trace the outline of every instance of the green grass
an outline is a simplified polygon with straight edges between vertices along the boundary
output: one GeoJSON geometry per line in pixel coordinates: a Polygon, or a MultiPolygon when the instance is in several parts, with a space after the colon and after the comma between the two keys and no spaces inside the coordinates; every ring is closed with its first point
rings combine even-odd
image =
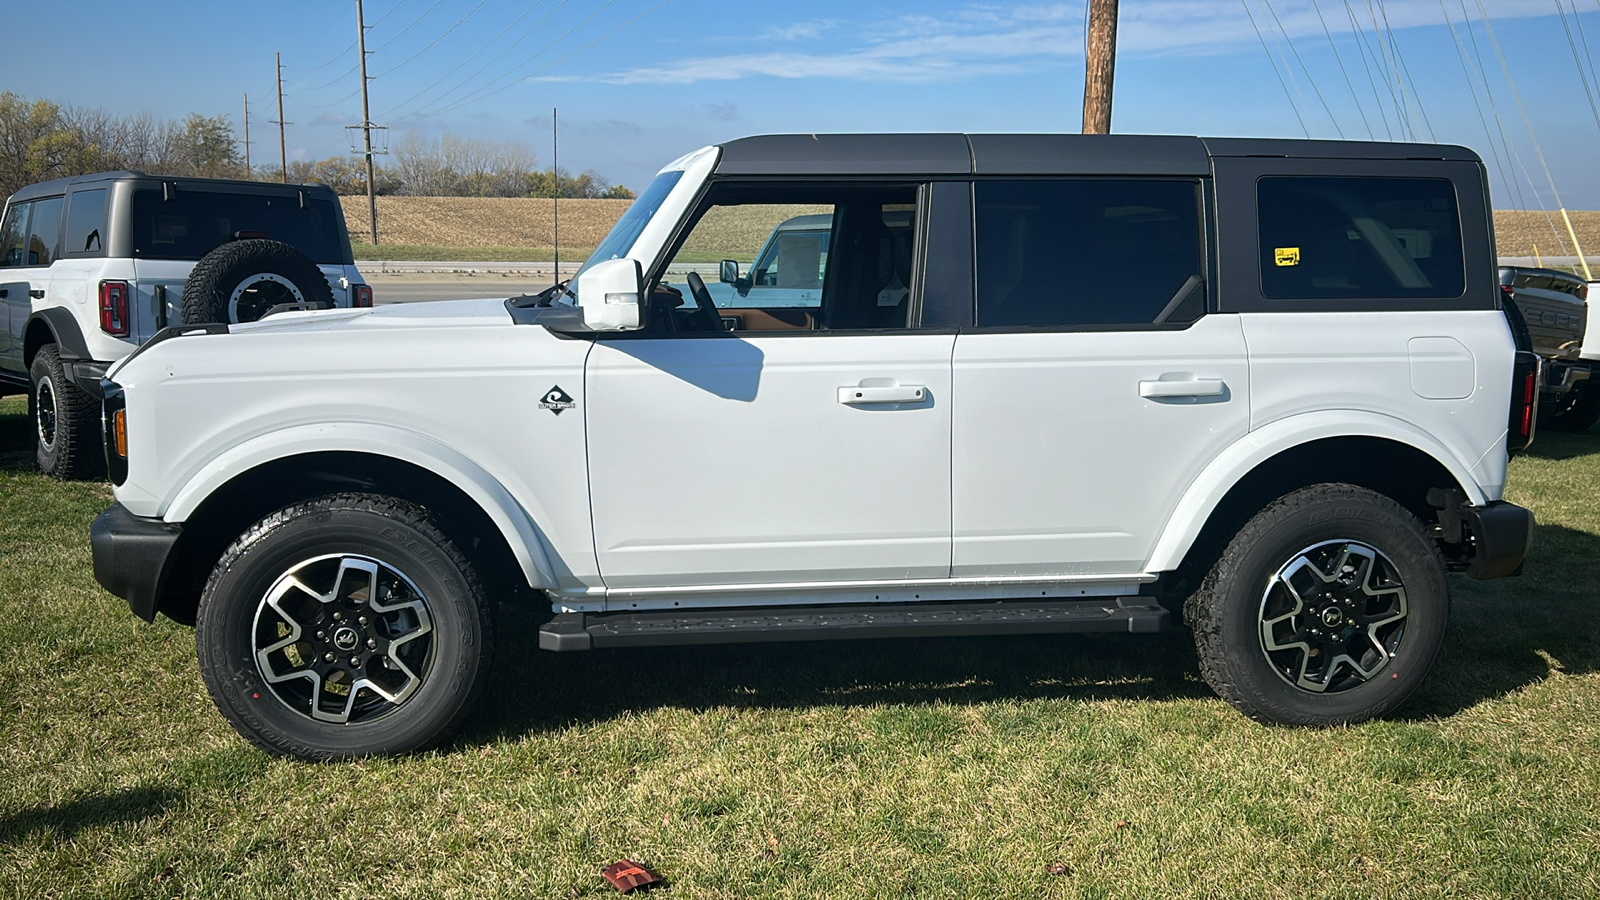
{"type": "MultiPolygon", "coordinates": [[[[353,240],[352,247],[355,260],[463,261],[549,262],[554,260],[554,250],[550,248],[503,247],[459,247],[435,245],[380,244],[376,246],[353,240]]],[[[563,246],[560,251],[563,261],[581,262],[591,254],[592,248],[563,246]]]]}
{"type": "Polygon", "coordinates": [[[1322,731],[1260,728],[1222,704],[1199,682],[1187,636],[1088,636],[715,647],[559,656],[533,650],[537,619],[527,610],[507,609],[492,686],[466,731],[442,750],[410,758],[316,765],[269,759],[237,738],[212,707],[196,671],[191,631],[164,620],[146,626],[92,581],[86,528],[111,497],[102,484],[54,484],[33,471],[22,402],[0,400],[0,897],[612,897],[599,869],[625,856],[647,862],[683,897],[1413,897],[1593,897],[1600,893],[1600,611],[1593,573],[1600,558],[1600,435],[1541,435],[1535,452],[1514,462],[1509,495],[1539,513],[1537,544],[1524,577],[1483,584],[1457,578],[1449,643],[1432,679],[1395,719],[1322,731]]]}

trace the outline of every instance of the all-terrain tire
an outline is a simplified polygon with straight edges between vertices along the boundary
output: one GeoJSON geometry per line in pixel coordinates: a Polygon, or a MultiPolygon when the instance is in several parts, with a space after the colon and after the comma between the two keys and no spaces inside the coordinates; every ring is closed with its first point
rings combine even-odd
{"type": "Polygon", "coordinates": [[[68,381],[57,345],[50,344],[38,351],[30,368],[29,419],[34,423],[36,442],[36,460],[41,471],[52,477],[63,480],[87,479],[103,475],[105,462],[99,418],[100,408],[94,397],[68,381]]]}
{"type": "Polygon", "coordinates": [[[322,272],[306,254],[286,243],[265,239],[246,239],[223,244],[200,259],[193,268],[184,286],[181,307],[184,324],[245,322],[257,320],[272,307],[285,302],[305,302],[316,308],[331,308],[335,305],[331,288],[322,272]]]}
{"type": "MultiPolygon", "coordinates": [[[[1386,496],[1349,484],[1321,484],[1297,490],[1268,505],[1239,531],[1184,607],[1193,632],[1202,676],[1218,695],[1249,717],[1262,724],[1328,726],[1358,722],[1387,713],[1401,704],[1421,685],[1437,657],[1444,638],[1449,601],[1445,564],[1437,546],[1410,512],[1386,496]],[[1271,607],[1276,576],[1313,557],[1325,560],[1352,560],[1356,570],[1382,570],[1403,588],[1399,600],[1404,614],[1398,635],[1392,622],[1371,630],[1389,644],[1363,663],[1372,675],[1357,679],[1357,670],[1342,664],[1322,681],[1323,688],[1299,686],[1307,668],[1340,656],[1309,653],[1321,648],[1305,627],[1306,651],[1277,649],[1269,654],[1267,632],[1288,626],[1301,636],[1302,619],[1262,627],[1282,610],[1271,607]],[[1373,549],[1384,560],[1364,564],[1349,548],[1353,545],[1373,549]]],[[[1302,604],[1311,627],[1317,627],[1319,611],[1337,620],[1341,610],[1320,609],[1309,599],[1302,604]]],[[[1342,589],[1359,598],[1362,584],[1318,581],[1313,584],[1342,589]]],[[[1357,620],[1353,617],[1325,634],[1343,634],[1357,620]]],[[[1272,633],[1275,648],[1291,640],[1272,633]]],[[[1384,604],[1394,604],[1396,594],[1382,594],[1384,604]]]]}
{"type": "Polygon", "coordinates": [[[214,567],[199,602],[195,630],[200,671],[212,698],[231,725],[250,742],[272,754],[314,760],[406,753],[436,745],[459,726],[480,694],[490,668],[494,633],[493,610],[471,563],[420,506],[382,495],[342,493],[292,505],[266,516],[233,542],[214,567]],[[391,691],[413,673],[417,682],[395,703],[368,688],[355,688],[362,678],[384,676],[391,691]],[[430,629],[400,652],[392,622],[409,617],[409,623],[428,622],[430,629]],[[401,607],[407,599],[419,601],[423,611],[383,612],[379,596],[401,607]],[[345,667],[346,654],[366,654],[374,644],[382,649],[358,666],[345,667]],[[299,627],[301,640],[281,650],[268,652],[299,627]],[[317,681],[293,674],[296,667],[309,671],[322,667],[317,681]],[[343,684],[347,720],[336,720],[343,684]],[[316,595],[335,567],[331,588],[320,599],[316,595]],[[360,567],[369,564],[374,570],[368,582],[360,567]],[[277,607],[267,600],[281,590],[277,607]]]}

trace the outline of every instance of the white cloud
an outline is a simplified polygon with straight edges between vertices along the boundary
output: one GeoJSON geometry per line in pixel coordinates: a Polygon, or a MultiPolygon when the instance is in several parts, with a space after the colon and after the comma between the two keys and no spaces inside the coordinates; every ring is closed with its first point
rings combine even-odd
{"type": "MultiPolygon", "coordinates": [[[[882,35],[852,43],[841,40],[828,50],[804,51],[783,47],[730,55],[703,52],[698,57],[602,75],[599,80],[620,84],[718,81],[760,76],[789,79],[808,78],[912,82],[951,81],[984,75],[1046,70],[1083,57],[1083,6],[1079,4],[1038,3],[1013,6],[970,4],[941,13],[853,23],[803,22],[769,29],[765,39],[744,44],[815,41],[823,34],[882,35]]],[[[1121,6],[1118,51],[1128,55],[1159,53],[1201,56],[1230,51],[1259,40],[1244,7],[1236,0],[1155,0],[1121,6]]],[[[1323,20],[1336,41],[1353,32],[1348,8],[1371,35],[1370,11],[1393,30],[1444,23],[1438,0],[1386,0],[1381,13],[1362,0],[1319,0],[1321,11],[1308,0],[1247,0],[1269,42],[1279,25],[1292,39],[1326,41],[1323,20]]],[[[1494,19],[1551,15],[1552,11],[1544,0],[1488,0],[1486,5],[1494,19]]],[[[1451,15],[1459,28],[1460,14],[1451,15]]]]}

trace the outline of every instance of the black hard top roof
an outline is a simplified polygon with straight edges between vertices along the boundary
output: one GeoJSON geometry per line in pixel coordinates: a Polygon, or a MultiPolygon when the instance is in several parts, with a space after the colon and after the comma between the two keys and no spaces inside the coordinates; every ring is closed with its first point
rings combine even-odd
{"type": "Polygon", "coordinates": [[[16,202],[63,194],[73,187],[99,182],[132,181],[166,182],[176,184],[180,190],[185,186],[209,190],[247,189],[253,192],[276,192],[305,189],[317,192],[332,190],[322,183],[289,184],[243,180],[204,178],[188,176],[153,175],[133,170],[116,170],[54,179],[25,186],[11,195],[10,200],[16,202]]]}
{"type": "Polygon", "coordinates": [[[723,143],[716,173],[720,175],[804,175],[1139,174],[1208,175],[1212,157],[1251,156],[1338,159],[1417,159],[1480,161],[1477,155],[1465,147],[1433,144],[1144,135],[1021,134],[811,134],[754,136],[723,143]]]}

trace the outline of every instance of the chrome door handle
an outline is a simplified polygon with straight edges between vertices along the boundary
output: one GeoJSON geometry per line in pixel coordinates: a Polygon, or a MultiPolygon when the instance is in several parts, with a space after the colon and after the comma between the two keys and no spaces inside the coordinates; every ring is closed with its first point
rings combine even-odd
{"type": "Polygon", "coordinates": [[[1223,395],[1225,391],[1225,382],[1221,379],[1199,379],[1193,377],[1181,380],[1163,380],[1143,381],[1139,382],[1139,395],[1143,398],[1209,397],[1223,395]]]}
{"type": "Polygon", "coordinates": [[[886,403],[913,403],[922,402],[928,396],[925,386],[909,385],[894,385],[892,386],[847,386],[838,388],[838,402],[847,405],[862,405],[886,403]]]}

